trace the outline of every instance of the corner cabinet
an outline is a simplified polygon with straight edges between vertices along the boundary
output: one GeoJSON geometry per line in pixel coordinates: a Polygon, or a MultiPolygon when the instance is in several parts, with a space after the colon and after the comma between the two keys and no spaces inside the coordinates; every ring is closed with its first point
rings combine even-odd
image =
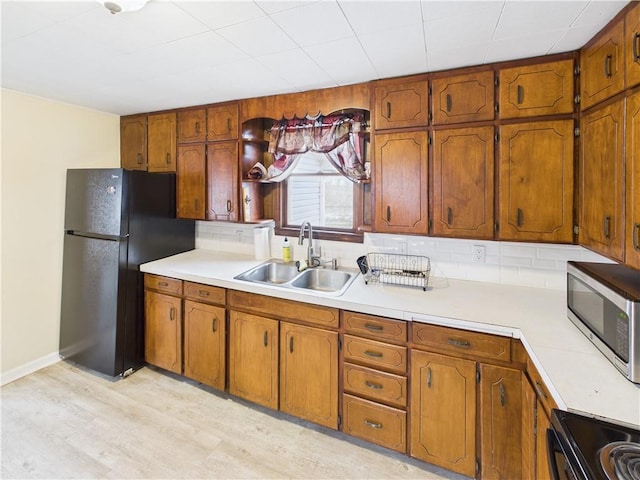
{"type": "Polygon", "coordinates": [[[494,127],[475,127],[470,128],[437,130],[433,132],[433,149],[432,153],[433,175],[433,210],[432,233],[437,236],[447,236],[459,238],[469,238],[492,239],[494,230],[494,127]]]}
{"type": "Polygon", "coordinates": [[[581,109],[584,110],[622,91],[624,87],[625,78],[624,37],[624,21],[619,21],[612,28],[608,30],[594,42],[581,50],[580,60],[581,109]]]}
{"type": "Polygon", "coordinates": [[[375,185],[375,212],[374,221],[375,231],[382,233],[403,233],[428,234],[428,204],[427,189],[428,173],[427,164],[428,138],[426,132],[402,132],[400,133],[376,134],[374,140],[373,174],[375,185]]]}
{"type": "Polygon", "coordinates": [[[557,120],[506,125],[500,126],[499,191],[499,239],[572,243],[573,239],[574,152],[574,120],[557,120]]]}
{"type": "Polygon", "coordinates": [[[624,227],[623,223],[624,199],[624,104],[622,100],[588,113],[581,119],[580,185],[580,215],[579,238],[580,244],[618,261],[624,261],[624,227]]]}
{"type": "Polygon", "coordinates": [[[626,230],[625,263],[640,270],[640,90],[626,98],[626,153],[625,157],[626,171],[626,230]]]}
{"type": "Polygon", "coordinates": [[[569,114],[573,112],[574,104],[574,59],[568,59],[554,62],[502,69],[499,73],[499,96],[500,118],[505,119],[547,115],[569,114]]]}

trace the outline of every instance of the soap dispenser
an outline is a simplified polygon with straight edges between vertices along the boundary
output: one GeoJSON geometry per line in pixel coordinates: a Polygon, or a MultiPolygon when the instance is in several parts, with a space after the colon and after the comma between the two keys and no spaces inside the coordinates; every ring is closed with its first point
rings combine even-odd
{"type": "Polygon", "coordinates": [[[292,248],[290,243],[287,237],[285,237],[282,248],[282,257],[284,262],[291,262],[292,258],[292,248]]]}

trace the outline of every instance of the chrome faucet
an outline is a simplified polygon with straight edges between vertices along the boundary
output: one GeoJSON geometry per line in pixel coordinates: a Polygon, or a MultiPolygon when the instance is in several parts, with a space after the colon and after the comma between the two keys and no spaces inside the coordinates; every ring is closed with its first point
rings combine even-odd
{"type": "Polygon", "coordinates": [[[307,259],[307,263],[308,267],[316,267],[320,265],[320,261],[321,253],[320,247],[318,247],[318,254],[315,253],[313,246],[313,231],[311,223],[308,221],[306,221],[301,224],[299,236],[299,245],[303,245],[304,235],[305,228],[308,227],[308,238],[307,259]]]}

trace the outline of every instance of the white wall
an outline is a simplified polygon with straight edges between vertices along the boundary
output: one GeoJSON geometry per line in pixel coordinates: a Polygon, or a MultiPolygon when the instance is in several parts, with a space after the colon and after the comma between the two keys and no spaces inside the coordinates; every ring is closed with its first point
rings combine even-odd
{"type": "Polygon", "coordinates": [[[65,181],[65,169],[80,167],[119,167],[119,117],[30,96],[3,89],[0,94],[1,116],[0,196],[1,200],[1,297],[0,338],[2,383],[45,364],[57,360],[59,335],[65,181]]]}

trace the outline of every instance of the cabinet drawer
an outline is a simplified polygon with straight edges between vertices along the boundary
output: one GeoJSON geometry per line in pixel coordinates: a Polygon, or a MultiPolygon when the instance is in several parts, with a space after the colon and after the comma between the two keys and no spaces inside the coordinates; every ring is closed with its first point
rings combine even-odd
{"type": "Polygon", "coordinates": [[[424,346],[433,351],[448,353],[452,352],[475,358],[497,360],[507,362],[511,362],[511,338],[439,326],[414,323],[413,328],[412,340],[415,345],[424,346]]]}
{"type": "Polygon", "coordinates": [[[400,343],[405,343],[407,339],[407,325],[405,321],[388,319],[380,317],[352,312],[343,311],[343,323],[345,332],[371,338],[400,343]]]}
{"type": "Polygon", "coordinates": [[[407,348],[352,336],[348,335],[344,335],[344,356],[345,360],[360,364],[371,366],[396,373],[406,375],[407,359],[407,348]]]}
{"type": "Polygon", "coordinates": [[[145,274],[144,281],[145,288],[154,290],[174,295],[182,295],[182,280],[149,274],[145,274]]]}
{"type": "Polygon", "coordinates": [[[404,411],[347,395],[343,395],[344,432],[367,441],[401,452],[406,454],[406,415],[404,411]]]}
{"type": "Polygon", "coordinates": [[[223,288],[185,281],[184,286],[184,296],[192,300],[224,305],[226,300],[226,290],[223,288]]]}
{"type": "Polygon", "coordinates": [[[406,407],[407,399],[407,381],[406,377],[383,372],[360,366],[345,363],[344,368],[344,388],[345,392],[354,394],[402,408],[406,407]]]}
{"type": "Polygon", "coordinates": [[[293,301],[232,290],[229,290],[227,299],[230,306],[236,307],[241,310],[247,310],[278,318],[290,320],[296,323],[302,323],[337,328],[339,321],[339,310],[334,308],[324,307],[293,301]]]}

